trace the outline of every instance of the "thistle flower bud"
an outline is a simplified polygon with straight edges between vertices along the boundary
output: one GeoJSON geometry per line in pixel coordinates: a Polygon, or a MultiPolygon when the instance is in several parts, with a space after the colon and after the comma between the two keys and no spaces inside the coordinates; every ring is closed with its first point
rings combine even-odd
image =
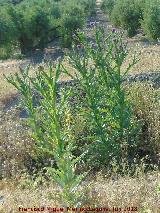
{"type": "Polygon", "coordinates": [[[116,31],[116,29],[114,27],[112,30],[112,33],[115,33],[116,31]]]}

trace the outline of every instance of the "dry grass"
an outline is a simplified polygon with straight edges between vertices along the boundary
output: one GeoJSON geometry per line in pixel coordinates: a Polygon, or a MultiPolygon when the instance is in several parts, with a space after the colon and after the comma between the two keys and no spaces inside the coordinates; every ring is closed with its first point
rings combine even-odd
{"type": "MultiPolygon", "coordinates": [[[[27,64],[27,61],[9,61],[11,60],[4,62],[0,62],[0,100],[1,104],[8,102],[10,98],[14,97],[17,92],[15,88],[10,84],[8,84],[8,83],[4,77],[5,74],[7,76],[11,74],[13,75],[16,73],[20,73],[20,68],[18,68],[24,64],[27,64]]],[[[69,69],[72,74],[74,72],[74,70],[68,63],[66,59],[64,59],[63,65],[64,63],[65,67],[69,69]]],[[[31,66],[30,70],[30,74],[33,75],[34,75],[35,72],[41,64],[35,66],[31,66]]],[[[68,79],[69,78],[64,75],[62,75],[61,78],[61,80],[65,80],[64,81],[68,79]]],[[[45,66],[44,64],[41,65],[45,66]]]]}
{"type": "Polygon", "coordinates": [[[15,88],[7,83],[4,78],[3,74],[13,73],[13,74],[17,72],[18,69],[16,68],[0,68],[0,101],[4,101],[2,100],[11,96],[16,93],[16,92],[15,88]]]}
{"type": "MultiPolygon", "coordinates": [[[[112,209],[114,207],[124,208],[127,207],[137,207],[138,211],[134,212],[143,213],[159,213],[160,201],[160,195],[156,190],[157,187],[160,181],[160,174],[157,172],[153,172],[147,175],[141,174],[137,177],[132,177],[132,178],[128,176],[116,178],[103,178],[100,174],[93,180],[88,182],[84,182],[81,189],[84,193],[84,200],[85,206],[93,206],[101,208],[108,208],[112,209]]],[[[4,196],[3,201],[0,208],[2,213],[17,213],[19,207],[26,207],[30,208],[35,206],[36,207],[63,207],[63,204],[59,201],[58,196],[60,189],[54,184],[45,182],[44,184],[39,186],[31,185],[29,181],[28,182],[21,179],[21,185],[7,184],[1,191],[1,195],[4,196]]]]}
{"type": "Polygon", "coordinates": [[[160,177],[158,173],[156,174],[149,175],[147,176],[143,175],[138,177],[139,178],[122,177],[115,181],[111,180],[108,183],[105,179],[102,183],[100,180],[95,184],[98,192],[99,190],[99,196],[97,195],[99,198],[99,206],[105,206],[107,205],[111,207],[114,206],[120,207],[133,206],[138,208],[138,212],[142,212],[142,209],[147,209],[154,213],[159,212],[160,201],[159,198],[160,198],[156,192],[156,187],[160,181],[160,177]]]}
{"type": "Polygon", "coordinates": [[[144,42],[142,42],[139,40],[128,39],[128,45],[130,49],[130,51],[125,64],[124,65],[125,68],[128,65],[132,58],[134,53],[136,52],[138,53],[137,56],[139,60],[137,64],[130,70],[130,74],[144,73],[151,72],[160,72],[160,45],[157,45],[147,44],[144,42]],[[138,55],[139,54],[141,55],[138,55]]]}
{"type": "Polygon", "coordinates": [[[134,113],[141,122],[142,128],[141,138],[142,144],[142,150],[146,150],[146,151],[150,156],[152,152],[153,153],[155,154],[151,156],[156,162],[156,154],[157,152],[157,158],[160,153],[160,106],[160,102],[158,101],[160,97],[160,89],[154,89],[151,84],[143,83],[135,83],[129,86],[128,87],[129,96],[128,94],[129,101],[133,104],[134,109],[134,113]]]}

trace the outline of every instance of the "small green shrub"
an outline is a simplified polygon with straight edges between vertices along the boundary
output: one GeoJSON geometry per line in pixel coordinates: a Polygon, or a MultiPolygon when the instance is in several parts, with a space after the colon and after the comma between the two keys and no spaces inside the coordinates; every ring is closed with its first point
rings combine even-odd
{"type": "Polygon", "coordinates": [[[101,5],[101,9],[110,16],[116,2],[116,0],[103,0],[101,5]]]}
{"type": "Polygon", "coordinates": [[[96,9],[95,11],[96,5],[96,0],[86,0],[88,1],[84,0],[81,0],[81,4],[83,5],[85,12],[86,15],[96,15],[96,9]]]}
{"type": "Polygon", "coordinates": [[[62,35],[62,45],[65,47],[70,47],[72,43],[73,39],[72,37],[74,33],[77,29],[81,29],[84,23],[84,19],[81,18],[83,17],[71,16],[69,14],[64,16],[62,21],[63,23],[63,27],[61,31],[62,35]]]}
{"type": "Polygon", "coordinates": [[[0,60],[4,60],[10,58],[13,52],[11,45],[5,45],[5,46],[0,48],[0,60]]]}
{"type": "Polygon", "coordinates": [[[85,22],[85,16],[84,9],[79,2],[68,1],[63,9],[63,13],[61,23],[62,28],[61,32],[62,36],[62,40],[63,46],[67,47],[71,46],[72,40],[72,36],[74,32],[78,29],[81,29],[85,22]]]}
{"type": "Polygon", "coordinates": [[[134,0],[135,1],[125,0],[118,0],[115,5],[112,11],[111,16],[111,20],[115,26],[119,26],[126,30],[127,30],[128,36],[133,36],[135,35],[137,30],[140,26],[140,21],[142,17],[142,13],[141,8],[138,3],[134,0]]]}
{"type": "Polygon", "coordinates": [[[149,39],[154,40],[158,40],[156,39],[160,38],[160,1],[158,0],[156,0],[152,1],[148,0],[145,5],[143,17],[142,26],[143,29],[145,34],[146,34],[149,39]]]}

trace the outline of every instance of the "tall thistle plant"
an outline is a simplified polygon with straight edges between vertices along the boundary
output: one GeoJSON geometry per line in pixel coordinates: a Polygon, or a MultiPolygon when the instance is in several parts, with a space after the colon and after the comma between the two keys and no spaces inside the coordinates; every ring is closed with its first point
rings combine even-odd
{"type": "Polygon", "coordinates": [[[60,90],[58,86],[58,83],[61,71],[60,70],[60,65],[58,65],[55,72],[50,64],[48,72],[42,68],[36,72],[36,76],[32,78],[29,74],[29,68],[21,72],[21,75],[16,74],[14,77],[11,75],[5,78],[9,81],[8,82],[15,86],[22,95],[23,97],[23,103],[28,113],[28,117],[29,125],[32,130],[32,136],[36,143],[35,148],[38,149],[39,153],[46,154],[51,157],[55,162],[56,166],[51,166],[46,168],[49,174],[54,180],[58,183],[62,190],[61,197],[63,201],[63,206],[76,206],[80,205],[79,200],[81,195],[77,194],[77,188],[80,184],[85,175],[76,175],[76,164],[82,159],[82,155],[76,158],[73,156],[72,152],[75,147],[74,138],[72,134],[71,127],[71,117],[70,110],[68,104],[68,99],[69,93],[60,92],[62,93],[59,97],[60,90]]]}
{"type": "Polygon", "coordinates": [[[113,158],[119,161],[128,159],[129,152],[135,144],[136,140],[131,140],[131,135],[136,134],[137,128],[133,121],[132,110],[131,104],[127,100],[125,96],[125,92],[122,84],[123,80],[133,66],[137,61],[135,54],[132,61],[123,73],[121,72],[121,68],[128,54],[127,49],[127,44],[123,42],[123,36],[116,33],[114,29],[109,35],[105,35],[104,29],[100,27],[94,27],[94,42],[89,42],[84,33],[78,33],[74,35],[76,42],[78,41],[80,45],[73,45],[73,52],[69,56],[69,61],[76,71],[73,76],[63,65],[63,72],[65,73],[78,83],[85,94],[87,108],[86,111],[86,118],[90,121],[90,125],[94,133],[94,137],[91,149],[93,149],[94,157],[96,154],[96,161],[102,165],[106,166],[113,158]]]}

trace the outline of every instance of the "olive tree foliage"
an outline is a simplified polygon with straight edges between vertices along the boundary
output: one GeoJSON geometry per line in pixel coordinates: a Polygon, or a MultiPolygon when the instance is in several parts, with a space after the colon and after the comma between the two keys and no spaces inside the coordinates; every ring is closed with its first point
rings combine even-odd
{"type": "Polygon", "coordinates": [[[140,21],[142,18],[142,10],[140,6],[138,1],[136,0],[131,1],[127,0],[117,0],[115,5],[111,13],[111,20],[114,24],[116,26],[121,27],[127,31],[128,35],[129,36],[131,37],[135,35],[138,28],[140,28],[140,21]]]}
{"type": "Polygon", "coordinates": [[[0,5],[9,4],[17,4],[23,1],[24,0],[0,0],[0,5]]]}
{"type": "Polygon", "coordinates": [[[44,47],[45,43],[47,41],[50,29],[52,28],[52,24],[50,16],[51,11],[48,11],[43,8],[41,4],[34,5],[30,5],[29,1],[28,4],[23,4],[25,3],[20,4],[16,7],[13,7],[9,9],[9,14],[17,29],[17,38],[21,51],[21,53],[25,54],[28,50],[30,50],[36,46],[39,45],[39,47],[44,47]]]}
{"type": "Polygon", "coordinates": [[[7,8],[2,8],[0,11],[0,47],[1,47],[7,44],[8,43],[10,43],[14,41],[16,37],[17,33],[17,29],[14,22],[11,17],[7,12],[7,8]]]}
{"type": "Polygon", "coordinates": [[[156,41],[160,39],[160,0],[131,0],[133,1],[127,0],[103,0],[101,5],[101,9],[108,15],[111,21],[116,27],[120,27],[127,31],[128,35],[128,36],[132,37],[136,34],[138,29],[142,28],[144,33],[149,40],[156,41]]]}
{"type": "Polygon", "coordinates": [[[5,45],[10,44],[14,41],[18,45],[20,49],[22,54],[25,54],[29,51],[35,48],[43,48],[49,42],[53,40],[58,37],[61,37],[64,45],[67,46],[71,45],[72,41],[72,35],[75,30],[82,28],[85,23],[85,19],[88,15],[94,11],[95,4],[95,0],[86,0],[88,1],[80,0],[70,0],[66,1],[62,0],[57,1],[53,0],[24,0],[19,3],[15,4],[9,3],[3,5],[0,14],[1,15],[0,20],[0,45],[5,44],[5,45]],[[64,44],[67,43],[67,45],[64,44]]]}
{"type": "Polygon", "coordinates": [[[143,27],[144,32],[150,40],[155,40],[160,39],[160,0],[146,0],[146,3],[144,9],[142,24],[142,29],[143,27]]]}
{"type": "Polygon", "coordinates": [[[63,39],[63,45],[66,46],[66,47],[71,45],[72,41],[72,35],[75,30],[82,27],[84,24],[84,9],[79,2],[77,5],[75,1],[69,0],[66,6],[65,2],[64,1],[64,6],[62,8],[62,14],[61,25],[63,26],[62,28],[62,32],[64,36],[63,39]]]}
{"type": "Polygon", "coordinates": [[[22,3],[15,6],[9,5],[3,6],[1,11],[0,12],[0,46],[5,45],[12,42],[18,43],[21,50],[21,53],[24,54],[29,50],[38,45],[40,46],[38,47],[43,47],[48,38],[48,37],[50,30],[53,26],[52,26],[55,22],[51,21],[51,17],[50,17],[52,13],[51,9],[45,10],[43,6],[44,5],[38,4],[35,2],[31,4],[29,0],[27,3],[23,2],[22,3]]]}
{"type": "Polygon", "coordinates": [[[95,15],[96,0],[67,0],[69,1],[62,0],[61,2],[62,8],[61,6],[62,12],[61,25],[62,27],[61,32],[63,36],[62,39],[64,47],[65,46],[71,46],[72,42],[72,36],[74,32],[78,29],[81,29],[84,25],[86,21],[87,16],[94,15],[95,15]]]}
{"type": "Polygon", "coordinates": [[[106,13],[110,16],[115,4],[116,4],[116,0],[103,0],[101,5],[101,9],[104,10],[102,11],[106,13]]]}

